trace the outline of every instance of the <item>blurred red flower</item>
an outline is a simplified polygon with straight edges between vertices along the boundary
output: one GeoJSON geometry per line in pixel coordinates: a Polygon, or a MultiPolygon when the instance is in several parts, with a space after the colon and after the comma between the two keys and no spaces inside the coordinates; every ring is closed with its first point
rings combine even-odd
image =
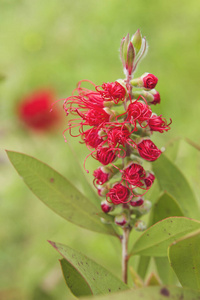
{"type": "Polygon", "coordinates": [[[19,118],[28,128],[39,131],[46,131],[53,128],[58,123],[61,118],[61,116],[56,106],[52,107],[54,100],[54,94],[52,90],[44,89],[40,89],[42,90],[37,90],[31,93],[24,98],[18,105],[17,109],[19,118]]]}

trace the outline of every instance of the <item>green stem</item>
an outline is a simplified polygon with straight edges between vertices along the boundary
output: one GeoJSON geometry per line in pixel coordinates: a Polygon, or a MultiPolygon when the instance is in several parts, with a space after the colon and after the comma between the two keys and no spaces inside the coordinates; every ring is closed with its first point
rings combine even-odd
{"type": "Polygon", "coordinates": [[[128,244],[130,229],[128,228],[123,228],[122,245],[122,278],[123,282],[127,284],[128,276],[128,258],[129,260],[128,253],[128,244]]]}

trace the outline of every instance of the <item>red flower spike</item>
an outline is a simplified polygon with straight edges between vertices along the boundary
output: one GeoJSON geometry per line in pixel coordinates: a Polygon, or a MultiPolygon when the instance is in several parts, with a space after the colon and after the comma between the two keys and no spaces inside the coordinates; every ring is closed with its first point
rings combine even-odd
{"type": "Polygon", "coordinates": [[[161,133],[165,132],[163,131],[167,131],[171,128],[169,126],[171,123],[172,122],[170,118],[170,123],[167,124],[167,123],[166,119],[161,116],[163,115],[159,116],[156,116],[158,115],[154,114],[150,117],[152,118],[149,118],[148,123],[149,126],[151,131],[157,131],[161,133]]]}
{"type": "Polygon", "coordinates": [[[146,140],[142,140],[137,146],[139,153],[141,157],[148,161],[155,161],[161,154],[162,153],[160,149],[158,149],[156,145],[149,139],[144,139],[146,140]]]}
{"type": "Polygon", "coordinates": [[[117,205],[123,203],[127,203],[130,193],[129,189],[120,183],[118,183],[114,185],[107,194],[106,197],[107,198],[109,197],[111,201],[114,205],[117,205]]]}
{"type": "Polygon", "coordinates": [[[28,127],[34,130],[41,131],[45,131],[53,127],[59,120],[61,116],[59,114],[56,108],[52,109],[53,100],[54,96],[51,90],[38,90],[29,95],[23,99],[23,101],[19,103],[18,108],[18,115],[21,121],[28,127]]]}

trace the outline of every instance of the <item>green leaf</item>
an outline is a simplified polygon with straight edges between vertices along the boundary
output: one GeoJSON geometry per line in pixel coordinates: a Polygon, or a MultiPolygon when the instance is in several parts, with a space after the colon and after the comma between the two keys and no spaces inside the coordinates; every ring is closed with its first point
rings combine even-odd
{"type": "MultiPolygon", "coordinates": [[[[138,288],[136,289],[118,293],[117,294],[100,296],[95,297],[95,300],[168,300],[166,299],[175,300],[198,300],[200,299],[200,295],[199,291],[194,290],[190,289],[186,289],[178,287],[154,286],[150,286],[152,287],[138,288]]],[[[83,300],[91,300],[91,296],[86,298],[84,296],[83,300]]]]}
{"type": "Polygon", "coordinates": [[[94,189],[92,185],[90,183],[88,179],[88,174],[85,174],[79,162],[76,154],[70,143],[70,139],[68,136],[68,141],[65,146],[66,148],[67,146],[71,155],[69,160],[68,161],[69,164],[68,169],[69,171],[73,173],[74,177],[77,177],[77,173],[78,175],[78,181],[82,189],[85,196],[90,199],[90,200],[98,209],[100,206],[100,202],[101,200],[96,191],[94,191],[94,189]]]}
{"type": "Polygon", "coordinates": [[[167,257],[154,257],[155,262],[158,273],[163,284],[169,285],[173,285],[177,284],[178,280],[176,275],[170,265],[167,257]]]}
{"type": "Polygon", "coordinates": [[[107,270],[103,267],[98,264],[81,253],[65,245],[57,243],[51,242],[49,243],[74,267],[81,275],[90,288],[94,295],[103,294],[120,291],[128,289],[128,286],[119,279],[113,275],[107,270]]]}
{"type": "MultiPolygon", "coordinates": [[[[148,227],[165,218],[172,216],[183,216],[183,213],[179,205],[173,197],[166,193],[163,193],[158,199],[155,203],[151,211],[148,227]]],[[[144,279],[149,265],[150,259],[150,257],[147,257],[141,256],[139,260],[139,262],[137,270],[139,275],[144,279]]],[[[162,264],[157,263],[157,258],[155,258],[155,260],[159,274],[160,274],[160,270],[162,275],[165,271],[167,274],[169,270],[170,273],[174,272],[169,268],[162,268],[162,264]]],[[[163,280],[164,276],[161,276],[164,284],[168,283],[164,280],[163,280]]],[[[169,263],[168,262],[167,258],[163,258],[161,259],[165,259],[167,263],[169,263]]],[[[166,278],[167,277],[172,275],[166,274],[166,278]]],[[[172,277],[174,277],[173,274],[172,277]]]]}
{"type": "Polygon", "coordinates": [[[200,229],[197,232],[190,234],[175,242],[171,245],[168,250],[168,254],[170,263],[178,278],[182,286],[196,289],[200,290],[200,229]]]}
{"type": "Polygon", "coordinates": [[[151,220],[151,225],[156,223],[159,221],[164,219],[168,217],[175,216],[184,216],[180,206],[177,202],[172,196],[167,193],[163,193],[158,199],[152,209],[151,214],[152,215],[151,220]]]}
{"type": "Polygon", "coordinates": [[[64,277],[67,285],[71,291],[76,297],[87,296],[92,295],[92,292],[88,284],[79,272],[74,268],[72,264],[71,264],[66,260],[65,259],[61,259],[60,261],[63,274],[64,277]]]}
{"type": "Polygon", "coordinates": [[[139,254],[146,256],[159,256],[157,257],[167,256],[167,249],[170,244],[186,234],[191,233],[195,231],[200,228],[200,222],[195,220],[190,219],[185,217],[171,217],[163,220],[155,224],[145,231],[138,239],[135,243],[130,254],[134,255],[139,254]]]}
{"type": "Polygon", "coordinates": [[[27,155],[18,152],[6,151],[11,162],[19,174],[27,185],[36,196],[50,208],[65,219],[81,227],[94,231],[106,234],[116,235],[112,225],[107,225],[103,224],[97,214],[99,212],[97,208],[65,178],[47,165],[36,159],[27,155]]]}
{"type": "Polygon", "coordinates": [[[137,270],[139,276],[144,280],[146,275],[147,269],[148,269],[151,258],[151,257],[144,256],[140,256],[138,265],[137,270]]]}
{"type": "Polygon", "coordinates": [[[158,160],[153,163],[153,168],[160,187],[162,191],[166,191],[167,192],[174,197],[179,204],[185,216],[193,218],[199,219],[199,209],[197,203],[196,198],[188,182],[184,176],[178,168],[163,154],[162,154],[158,160]]]}
{"type": "MultiPolygon", "coordinates": [[[[152,207],[151,216],[152,224],[154,224],[159,221],[165,218],[173,216],[183,216],[183,213],[179,205],[175,199],[170,195],[166,193],[163,193],[156,202],[153,208],[152,207]]],[[[168,261],[167,257],[154,257],[155,262],[158,273],[164,285],[165,284],[174,284],[178,281],[175,274],[171,268],[168,261]]]]}

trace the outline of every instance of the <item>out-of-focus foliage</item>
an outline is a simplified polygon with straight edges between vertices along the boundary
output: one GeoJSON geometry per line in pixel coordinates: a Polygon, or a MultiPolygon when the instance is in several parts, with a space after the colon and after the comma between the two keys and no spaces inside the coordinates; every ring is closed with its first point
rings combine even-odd
{"type": "MultiPolygon", "coordinates": [[[[120,0],[101,1],[87,0],[67,1],[55,0],[50,1],[26,0],[0,0],[0,20],[1,24],[0,39],[1,48],[0,57],[0,75],[5,79],[0,81],[0,133],[1,147],[30,154],[44,161],[65,175],[69,174],[72,167],[71,154],[62,137],[62,131],[66,128],[64,123],[53,133],[38,134],[30,132],[21,125],[17,118],[16,111],[17,104],[27,94],[40,88],[53,88],[57,94],[57,99],[62,99],[70,95],[79,80],[89,79],[98,84],[123,77],[122,67],[118,58],[120,41],[128,32],[132,34],[139,28],[147,38],[150,50],[148,56],[140,63],[140,73],[151,72],[159,78],[157,88],[161,95],[161,104],[154,108],[158,114],[163,110],[167,119],[171,117],[173,121],[170,132],[154,138],[158,146],[166,146],[166,154],[174,158],[190,182],[198,197],[200,192],[198,185],[200,175],[199,152],[182,140],[174,153],[171,149],[176,137],[187,137],[200,145],[199,131],[199,120],[200,104],[198,91],[200,63],[199,55],[200,43],[200,25],[199,18],[200,2],[196,0],[186,1],[173,0],[173,3],[168,1],[120,0]]],[[[0,286],[1,294],[6,300],[15,299],[66,299],[67,293],[57,261],[58,256],[49,246],[45,240],[49,239],[69,244],[76,249],[81,248],[84,253],[110,268],[120,277],[119,243],[112,238],[106,238],[98,234],[79,229],[55,215],[38,201],[23,184],[10,164],[2,149],[0,155],[0,218],[1,222],[0,231],[0,286]]],[[[75,139],[71,142],[77,152],[81,164],[88,151],[75,139]]],[[[71,176],[71,180],[78,186],[78,173],[71,176]]],[[[88,158],[88,167],[91,176],[93,168],[88,158]]],[[[62,101],[56,105],[62,109],[62,101]]]]}

